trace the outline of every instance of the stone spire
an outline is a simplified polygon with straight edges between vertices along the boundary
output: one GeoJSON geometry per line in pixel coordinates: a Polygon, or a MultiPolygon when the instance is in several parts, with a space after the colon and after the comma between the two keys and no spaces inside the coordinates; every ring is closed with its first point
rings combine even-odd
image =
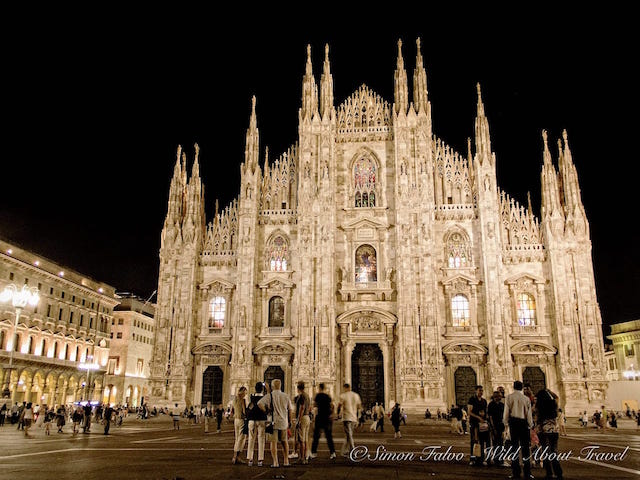
{"type": "Polygon", "coordinates": [[[408,91],[407,78],[402,55],[402,42],[399,38],[398,43],[398,50],[397,65],[394,77],[394,109],[397,114],[403,113],[403,115],[407,113],[408,105],[408,91]]]}
{"type": "Polygon", "coordinates": [[[181,223],[183,212],[184,182],[182,156],[182,147],[179,145],[177,149],[177,156],[173,175],[170,186],[168,210],[165,225],[169,223],[181,223]]]}
{"type": "Polygon", "coordinates": [[[576,233],[582,233],[587,224],[586,214],[582,203],[577,171],[573,162],[571,153],[568,142],[568,136],[566,130],[563,130],[562,137],[563,144],[558,139],[559,157],[559,172],[561,179],[561,184],[562,198],[564,202],[565,214],[567,223],[571,225],[576,233]]]}
{"type": "Polygon", "coordinates": [[[488,120],[485,114],[484,106],[482,101],[480,84],[478,82],[477,87],[477,94],[478,98],[477,107],[477,114],[475,122],[475,138],[476,154],[478,156],[480,163],[484,163],[486,160],[491,161],[492,159],[490,136],[488,120]]]}
{"type": "Polygon", "coordinates": [[[322,118],[328,118],[334,106],[333,85],[333,79],[330,71],[329,50],[329,45],[325,44],[325,57],[323,67],[323,72],[321,78],[321,86],[320,107],[322,118]]]}
{"type": "Polygon", "coordinates": [[[317,98],[318,96],[318,88],[313,73],[311,58],[311,46],[307,44],[307,59],[305,73],[302,86],[302,109],[301,114],[303,120],[311,120],[318,110],[317,98]]]}
{"type": "Polygon", "coordinates": [[[551,154],[548,147],[548,140],[547,133],[544,129],[542,132],[543,144],[543,163],[541,175],[541,190],[542,202],[541,215],[543,219],[549,217],[559,215],[563,216],[560,203],[559,192],[557,180],[557,173],[552,161],[551,154]]]}
{"type": "Polygon", "coordinates": [[[252,98],[252,103],[249,127],[246,134],[245,161],[245,168],[248,168],[250,173],[254,172],[258,166],[259,152],[259,134],[257,126],[256,107],[256,98],[254,94],[252,98]]]}
{"type": "Polygon", "coordinates": [[[428,107],[427,108],[428,101],[427,80],[426,71],[423,65],[423,60],[421,52],[421,45],[420,38],[417,38],[416,43],[417,47],[416,66],[414,70],[413,85],[413,103],[417,113],[426,112],[428,107]]]}

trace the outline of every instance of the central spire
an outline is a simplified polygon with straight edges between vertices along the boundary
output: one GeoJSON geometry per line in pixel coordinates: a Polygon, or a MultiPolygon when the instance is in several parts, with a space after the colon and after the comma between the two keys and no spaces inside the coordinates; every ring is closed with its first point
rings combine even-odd
{"type": "Polygon", "coordinates": [[[329,52],[329,45],[325,44],[325,56],[323,68],[323,72],[321,78],[321,85],[320,108],[323,119],[328,117],[334,105],[333,86],[333,80],[330,69],[329,52]]]}
{"type": "Polygon", "coordinates": [[[417,38],[416,43],[417,48],[416,65],[414,72],[414,76],[413,103],[418,113],[427,111],[428,96],[427,85],[427,78],[425,69],[423,64],[423,60],[421,52],[421,43],[420,38],[417,38]]]}

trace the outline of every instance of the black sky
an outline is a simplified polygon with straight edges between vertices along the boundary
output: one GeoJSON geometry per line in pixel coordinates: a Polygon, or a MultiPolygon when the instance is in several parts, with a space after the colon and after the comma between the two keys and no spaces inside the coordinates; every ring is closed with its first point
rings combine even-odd
{"type": "Polygon", "coordinates": [[[367,15],[334,8],[328,21],[306,11],[291,19],[265,7],[260,13],[250,8],[227,15],[205,12],[83,12],[79,19],[58,11],[6,19],[3,112],[5,123],[0,188],[0,236],[100,280],[146,297],[156,288],[159,242],[176,148],[181,143],[192,161],[194,142],[199,143],[207,213],[210,220],[217,197],[222,207],[236,196],[251,98],[255,93],[262,152],[268,144],[272,160],[295,141],[307,42],[312,45],[314,69],[319,82],[325,42],[329,42],[337,105],[364,82],[391,103],[397,39],[401,39],[410,84],[415,60],[415,38],[421,36],[433,115],[434,133],[461,153],[466,153],[466,138],[473,135],[477,82],[481,83],[496,158],[499,185],[524,205],[530,190],[536,215],[540,208],[541,129],[547,129],[553,145],[566,127],[591,228],[596,286],[605,324],[638,318],[640,307],[638,265],[640,236],[635,213],[638,181],[631,169],[635,165],[638,98],[635,73],[637,50],[630,12],[607,10],[585,11],[538,8],[484,13],[464,11],[431,12],[425,3],[422,13],[393,4],[367,15]]]}

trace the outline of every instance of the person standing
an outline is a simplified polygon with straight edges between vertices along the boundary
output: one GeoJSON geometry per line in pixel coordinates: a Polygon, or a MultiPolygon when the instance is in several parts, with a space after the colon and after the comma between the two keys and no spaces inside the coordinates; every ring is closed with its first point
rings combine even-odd
{"type": "Polygon", "coordinates": [[[104,410],[103,414],[104,426],[104,435],[109,435],[110,426],[112,419],[113,414],[114,410],[109,403],[104,410]]]}
{"type": "Polygon", "coordinates": [[[287,435],[287,431],[289,424],[292,419],[292,413],[293,407],[290,399],[285,393],[280,390],[282,382],[278,379],[273,379],[271,383],[271,393],[263,397],[258,403],[259,407],[265,412],[269,409],[273,412],[273,431],[271,445],[271,451],[273,462],[272,467],[279,467],[278,454],[277,452],[278,440],[282,445],[284,453],[283,466],[289,467],[289,449],[287,435]]]}
{"type": "Polygon", "coordinates": [[[247,460],[249,466],[253,466],[253,456],[256,434],[258,442],[258,466],[262,466],[264,458],[265,438],[265,423],[267,419],[267,414],[259,408],[258,403],[264,397],[263,390],[265,385],[261,382],[257,382],[255,386],[255,394],[251,395],[248,410],[247,408],[248,428],[248,437],[247,460]]]}
{"type": "Polygon", "coordinates": [[[394,428],[394,439],[402,437],[400,430],[400,425],[402,414],[400,408],[400,404],[396,403],[393,408],[391,414],[391,422],[394,428]]]}
{"type": "Polygon", "coordinates": [[[558,396],[549,389],[541,389],[536,396],[536,405],[537,415],[536,428],[540,446],[546,453],[543,463],[546,473],[546,478],[552,478],[554,473],[558,479],[563,479],[563,472],[560,464],[556,457],[558,452],[559,425],[558,423],[559,413],[557,403],[558,396]],[[550,456],[553,460],[549,460],[550,456]]]}
{"type": "Polygon", "coordinates": [[[565,436],[567,435],[566,430],[566,417],[562,409],[558,407],[558,416],[557,421],[558,423],[559,435],[565,436]]]}
{"type": "Polygon", "coordinates": [[[311,450],[311,458],[316,458],[318,445],[321,431],[324,431],[330,453],[330,459],[336,458],[336,454],[332,434],[333,410],[333,405],[331,397],[325,393],[325,387],[324,383],[320,383],[318,387],[318,392],[314,399],[314,405],[316,409],[314,433],[311,450]]]}
{"type": "Polygon", "coordinates": [[[308,453],[307,449],[308,445],[308,439],[310,424],[310,420],[311,402],[308,394],[304,391],[305,387],[304,382],[300,381],[297,385],[296,417],[295,424],[296,437],[299,450],[299,456],[303,464],[308,464],[308,453]]]}
{"type": "Polygon", "coordinates": [[[208,433],[209,431],[209,424],[213,415],[212,405],[210,401],[208,401],[206,405],[203,409],[202,414],[204,418],[204,433],[208,433]]]}
{"type": "Polygon", "coordinates": [[[57,409],[56,413],[57,425],[58,429],[58,433],[63,433],[63,428],[66,423],[66,410],[64,405],[62,405],[57,409]]]}
{"type": "Polygon", "coordinates": [[[24,431],[25,437],[31,437],[28,433],[31,426],[32,426],[34,415],[32,406],[32,402],[28,402],[23,410],[22,415],[22,422],[24,427],[24,431]]]}
{"type": "Polygon", "coordinates": [[[232,459],[232,464],[241,463],[245,463],[239,456],[244,448],[248,431],[248,425],[244,426],[248,422],[247,417],[245,398],[247,389],[242,385],[238,390],[235,398],[232,404],[232,412],[234,419],[234,428],[235,434],[234,453],[232,459]]]}
{"type": "Polygon", "coordinates": [[[353,433],[354,427],[358,421],[358,413],[362,408],[361,398],[358,393],[352,391],[349,383],[343,384],[344,392],[339,396],[340,400],[338,406],[338,413],[342,413],[342,418],[345,435],[345,441],[340,452],[343,456],[347,456],[349,452],[355,448],[355,443],[353,437],[353,433]],[[346,447],[348,447],[348,453],[346,448],[346,447]]]}
{"type": "Polygon", "coordinates": [[[220,433],[221,431],[221,425],[223,418],[224,414],[224,410],[221,404],[218,406],[215,411],[215,415],[217,426],[217,432],[215,433],[220,433]]]}
{"type": "MultiPolygon", "coordinates": [[[[505,430],[504,417],[504,404],[502,401],[502,396],[501,391],[497,390],[493,392],[492,398],[487,407],[488,417],[490,428],[492,445],[497,453],[501,453],[503,445],[503,435],[505,430]]],[[[502,465],[504,461],[496,456],[494,462],[497,465],[502,465]]]]}
{"type": "Polygon", "coordinates": [[[79,426],[83,418],[83,411],[81,406],[79,406],[73,411],[72,416],[73,430],[73,434],[75,434],[79,433],[79,426]]]}
{"type": "Polygon", "coordinates": [[[383,432],[384,434],[384,423],[385,411],[384,407],[382,403],[379,403],[377,409],[378,422],[376,426],[376,432],[379,427],[382,434],[383,432]]]}
{"type": "MultiPolygon", "coordinates": [[[[525,480],[533,478],[531,474],[530,455],[530,430],[533,426],[532,409],[530,400],[522,393],[523,387],[522,382],[517,380],[513,383],[514,391],[506,397],[503,419],[503,423],[509,425],[512,446],[517,450],[522,457],[525,480]]],[[[520,461],[518,456],[511,461],[512,471],[512,478],[520,478],[521,470],[520,461]]]]}
{"type": "Polygon", "coordinates": [[[91,422],[92,412],[92,408],[89,402],[87,402],[87,403],[84,407],[84,420],[83,433],[88,433],[90,432],[91,422]]]}
{"type": "Polygon", "coordinates": [[[181,416],[180,411],[178,408],[178,404],[176,402],[175,405],[174,409],[171,414],[173,422],[173,429],[175,430],[179,430],[180,414],[181,416]]]}
{"type": "Polygon", "coordinates": [[[4,426],[5,420],[6,419],[7,407],[6,403],[4,403],[0,409],[0,427],[3,426],[4,426]]]}
{"type": "Polygon", "coordinates": [[[470,465],[481,465],[484,460],[484,450],[486,446],[488,438],[488,425],[486,411],[487,413],[487,403],[483,396],[483,388],[480,384],[475,387],[476,394],[470,398],[467,406],[469,418],[470,444],[470,465]],[[480,444],[480,459],[474,453],[474,443],[480,444]]]}

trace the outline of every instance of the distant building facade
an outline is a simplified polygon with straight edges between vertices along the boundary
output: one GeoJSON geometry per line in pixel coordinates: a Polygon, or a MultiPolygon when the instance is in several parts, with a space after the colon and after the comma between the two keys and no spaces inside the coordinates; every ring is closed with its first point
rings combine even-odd
{"type": "Polygon", "coordinates": [[[628,407],[636,411],[640,410],[640,320],[632,320],[611,325],[611,334],[606,337],[613,343],[605,354],[607,365],[610,369],[608,373],[610,381],[606,405],[624,412],[628,407]]]}
{"type": "Polygon", "coordinates": [[[36,307],[27,306],[22,310],[15,328],[16,312],[11,303],[0,303],[0,357],[2,364],[0,375],[3,389],[9,388],[11,402],[31,401],[37,404],[61,404],[83,399],[103,400],[104,379],[109,353],[109,330],[114,308],[118,303],[114,288],[6,241],[0,240],[0,292],[13,283],[19,290],[24,285],[37,288],[41,299],[36,307]],[[97,370],[82,369],[83,364],[96,364],[97,370]],[[9,368],[12,356],[13,368],[9,368]]]}
{"type": "Polygon", "coordinates": [[[488,391],[522,378],[536,389],[548,386],[559,393],[569,415],[602,403],[607,389],[601,321],[593,274],[590,233],[566,131],[558,142],[556,166],[543,131],[541,183],[542,201],[540,218],[509,196],[497,185],[496,162],[479,85],[474,145],[461,155],[433,133],[426,73],[418,44],[413,80],[413,101],[409,103],[409,84],[399,43],[393,103],[388,102],[364,85],[336,107],[327,46],[319,88],[314,75],[309,47],[303,80],[298,141],[274,161],[261,157],[254,97],[246,139],[246,147],[238,198],[206,223],[197,149],[189,176],[186,155],[179,150],[169,194],[168,210],[161,237],[157,324],[151,375],[152,396],[157,402],[191,404],[228,402],[240,385],[253,385],[257,380],[283,379],[284,391],[293,395],[298,380],[314,385],[324,382],[332,394],[349,381],[365,403],[400,401],[406,409],[443,408],[455,403],[465,405],[479,383],[488,391]]]}
{"type": "Polygon", "coordinates": [[[155,305],[132,295],[119,294],[120,304],[115,307],[110,332],[111,339],[105,386],[105,395],[110,403],[126,405],[134,407],[140,406],[149,396],[148,382],[153,346],[155,323],[154,319],[155,305]]]}

